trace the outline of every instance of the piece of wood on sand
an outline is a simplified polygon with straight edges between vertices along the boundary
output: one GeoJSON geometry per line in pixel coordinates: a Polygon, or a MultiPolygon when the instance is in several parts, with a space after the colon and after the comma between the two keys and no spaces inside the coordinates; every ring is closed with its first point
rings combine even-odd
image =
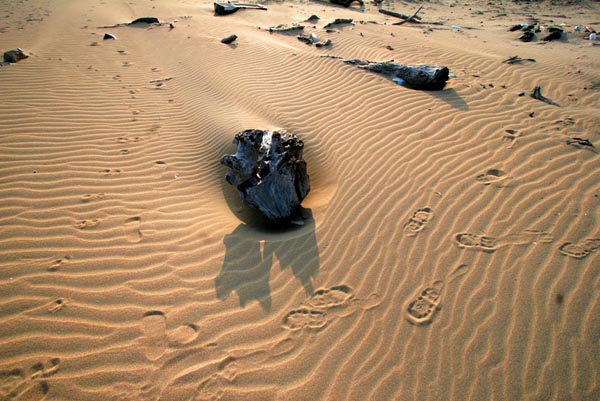
{"type": "Polygon", "coordinates": [[[389,10],[383,9],[379,9],[379,12],[387,15],[402,19],[404,21],[400,21],[393,24],[395,25],[401,25],[407,22],[413,22],[418,23],[421,18],[416,15],[422,10],[423,6],[421,5],[413,14],[409,16],[389,10]]]}
{"type": "Polygon", "coordinates": [[[398,78],[402,79],[407,87],[420,90],[441,90],[445,87],[446,83],[449,78],[449,69],[445,66],[417,65],[404,65],[391,62],[373,62],[356,59],[342,59],[345,63],[355,65],[362,69],[383,75],[391,79],[398,78]]]}
{"type": "Polygon", "coordinates": [[[533,98],[542,101],[551,105],[557,106],[560,107],[560,104],[548,98],[544,97],[541,93],[541,88],[540,86],[536,86],[530,95],[533,98]]]}

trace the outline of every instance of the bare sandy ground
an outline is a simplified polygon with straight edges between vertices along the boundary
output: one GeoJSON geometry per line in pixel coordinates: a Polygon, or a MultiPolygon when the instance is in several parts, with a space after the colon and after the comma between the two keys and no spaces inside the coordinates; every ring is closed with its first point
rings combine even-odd
{"type": "MultiPolygon", "coordinates": [[[[0,69],[0,400],[600,400],[600,111],[600,50],[577,25],[600,28],[599,2],[425,2],[420,16],[431,24],[392,25],[397,19],[379,13],[374,3],[346,8],[315,1],[267,2],[268,11],[243,10],[228,16],[214,16],[212,1],[138,0],[131,1],[1,0],[0,51],[22,48],[29,58],[0,69]],[[234,134],[248,128],[289,130],[303,139],[312,189],[304,203],[305,226],[276,232],[263,228],[227,183],[220,157],[232,151],[234,134]],[[444,91],[416,91],[324,55],[411,64],[448,65],[452,75],[444,91]],[[507,28],[535,17],[544,27],[561,26],[566,35],[558,41],[526,43],[507,28]],[[297,23],[332,46],[319,48],[298,41],[295,34],[269,33],[269,26],[297,23]],[[165,24],[102,28],[153,15],[165,24]],[[529,97],[536,85],[559,107],[529,97]],[[354,23],[325,28],[334,18],[352,18],[354,23]],[[230,46],[219,41],[230,33],[239,36],[230,46]],[[536,62],[502,63],[516,55],[536,62]],[[595,147],[570,142],[574,138],[588,139],[595,147]],[[105,33],[115,34],[117,40],[102,40],[105,33]],[[303,22],[314,13],[320,20],[303,22]]],[[[406,14],[416,11],[419,2],[383,2],[381,6],[406,14]]]]}

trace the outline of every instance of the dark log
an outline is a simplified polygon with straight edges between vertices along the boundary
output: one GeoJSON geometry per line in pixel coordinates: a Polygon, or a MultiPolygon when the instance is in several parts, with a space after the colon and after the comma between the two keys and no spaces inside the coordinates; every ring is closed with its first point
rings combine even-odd
{"type": "MultiPolygon", "coordinates": [[[[412,18],[411,17],[397,12],[385,9],[379,9],[379,12],[383,14],[391,16],[402,19],[406,21],[407,21],[412,18]]],[[[413,20],[421,20],[421,17],[420,17],[415,14],[412,17],[413,20]]],[[[419,22],[417,21],[411,21],[414,22],[419,22]]]]}
{"type": "Polygon", "coordinates": [[[323,27],[325,28],[330,28],[336,25],[353,24],[353,19],[349,18],[337,18],[323,27]]]}
{"type": "Polygon", "coordinates": [[[391,79],[400,78],[405,82],[406,86],[414,89],[427,90],[440,90],[444,88],[449,77],[449,68],[445,66],[413,65],[403,65],[390,62],[372,62],[355,59],[343,60],[346,63],[356,65],[360,68],[369,71],[381,74],[391,79]]]}
{"type": "Polygon", "coordinates": [[[238,38],[237,35],[233,34],[221,39],[221,43],[227,44],[231,44],[233,42],[238,38]]]}
{"type": "Polygon", "coordinates": [[[365,4],[364,3],[362,0],[330,0],[331,3],[341,5],[345,7],[350,7],[351,4],[355,2],[358,2],[361,6],[365,4]]]}
{"type": "Polygon", "coordinates": [[[523,41],[524,42],[530,42],[535,38],[535,34],[534,33],[530,31],[525,31],[520,37],[519,35],[519,40],[523,41]]]}
{"type": "Polygon", "coordinates": [[[214,2],[214,11],[215,15],[221,15],[219,16],[228,15],[234,13],[241,9],[251,9],[268,10],[265,6],[258,4],[233,3],[230,2],[214,2]]]}
{"type": "Polygon", "coordinates": [[[569,145],[578,145],[584,147],[588,146],[586,147],[594,148],[594,146],[590,140],[588,139],[578,137],[574,137],[565,141],[569,145]]]}
{"type": "Polygon", "coordinates": [[[536,62],[536,60],[532,58],[526,58],[524,59],[518,56],[510,56],[509,58],[503,61],[503,63],[510,64],[520,64],[526,61],[532,62],[536,62]]]}
{"type": "Polygon", "coordinates": [[[16,63],[21,60],[25,59],[29,57],[25,54],[24,53],[22,49],[18,48],[15,50],[11,50],[3,53],[3,59],[5,63],[16,63]]]}
{"type": "Polygon", "coordinates": [[[220,162],[229,168],[226,178],[227,182],[236,187],[244,203],[250,207],[258,209],[268,220],[276,222],[285,222],[290,220],[310,189],[309,177],[307,173],[307,165],[303,158],[303,143],[296,135],[281,131],[246,130],[236,135],[234,141],[237,146],[237,152],[232,155],[224,155],[220,162]]]}
{"type": "Polygon", "coordinates": [[[129,23],[129,25],[139,24],[140,23],[151,24],[156,23],[160,23],[158,19],[159,18],[153,17],[140,17],[142,18],[138,18],[129,23]]]}
{"type": "Polygon", "coordinates": [[[279,25],[268,28],[269,32],[292,33],[290,32],[302,31],[304,30],[304,26],[296,23],[291,23],[293,24],[279,24],[279,25]]]}
{"type": "Polygon", "coordinates": [[[563,29],[557,28],[552,27],[548,29],[549,33],[549,34],[543,38],[543,41],[549,41],[558,40],[562,38],[563,29]]]}

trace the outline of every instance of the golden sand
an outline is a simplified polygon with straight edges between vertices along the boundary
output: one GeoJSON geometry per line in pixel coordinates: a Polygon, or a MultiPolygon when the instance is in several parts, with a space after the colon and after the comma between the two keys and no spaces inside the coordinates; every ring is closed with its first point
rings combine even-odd
{"type": "MultiPolygon", "coordinates": [[[[597,148],[565,142],[584,137],[600,148],[600,49],[574,26],[600,25],[599,2],[426,2],[419,16],[444,25],[391,25],[399,20],[379,13],[373,3],[345,8],[315,1],[267,2],[268,11],[242,10],[226,17],[213,16],[213,2],[181,0],[131,1],[3,0],[0,17],[0,51],[22,48],[30,57],[0,70],[0,400],[522,400],[600,400],[600,158],[597,148]],[[276,232],[260,228],[226,181],[221,156],[232,151],[233,135],[248,128],[288,130],[303,138],[312,190],[304,202],[305,226],[276,232]],[[443,92],[416,91],[324,55],[411,64],[447,65],[453,75],[443,92]],[[562,41],[522,43],[508,28],[534,17],[546,26],[562,26],[568,37],[562,41]],[[307,46],[291,34],[268,32],[270,26],[295,23],[333,44],[329,47],[307,46]],[[155,15],[164,25],[105,27],[155,15]],[[356,22],[327,32],[324,26],[335,18],[351,18],[356,22]],[[529,97],[535,86],[560,108],[529,97]],[[514,55],[537,61],[511,65],[502,62],[514,55]],[[239,38],[228,46],[220,40],[233,33],[239,38]],[[104,33],[114,34],[117,40],[102,40],[104,33]],[[320,21],[303,22],[314,13],[320,21]]],[[[382,6],[408,15],[415,11],[419,3],[385,1],[382,6]]]]}

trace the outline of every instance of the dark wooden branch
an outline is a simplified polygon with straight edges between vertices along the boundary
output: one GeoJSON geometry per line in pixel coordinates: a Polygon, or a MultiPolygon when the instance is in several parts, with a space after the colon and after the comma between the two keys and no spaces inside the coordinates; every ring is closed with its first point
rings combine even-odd
{"type": "Polygon", "coordinates": [[[422,5],[417,9],[418,10],[406,19],[403,21],[399,21],[401,22],[394,23],[394,25],[400,25],[405,23],[406,22],[411,22],[415,21],[416,18],[418,13],[420,12],[423,7],[423,5],[422,5]]]}
{"type": "Polygon", "coordinates": [[[536,86],[530,95],[533,98],[542,101],[551,105],[557,106],[560,107],[560,104],[559,104],[548,98],[544,97],[541,93],[541,88],[540,86],[536,86]]]}
{"type": "MultiPolygon", "coordinates": [[[[405,20],[409,20],[410,16],[395,12],[390,10],[384,9],[379,9],[379,12],[383,14],[398,18],[405,20]]],[[[422,18],[415,15],[412,17],[416,20],[422,20],[420,19],[422,18]]]]}

